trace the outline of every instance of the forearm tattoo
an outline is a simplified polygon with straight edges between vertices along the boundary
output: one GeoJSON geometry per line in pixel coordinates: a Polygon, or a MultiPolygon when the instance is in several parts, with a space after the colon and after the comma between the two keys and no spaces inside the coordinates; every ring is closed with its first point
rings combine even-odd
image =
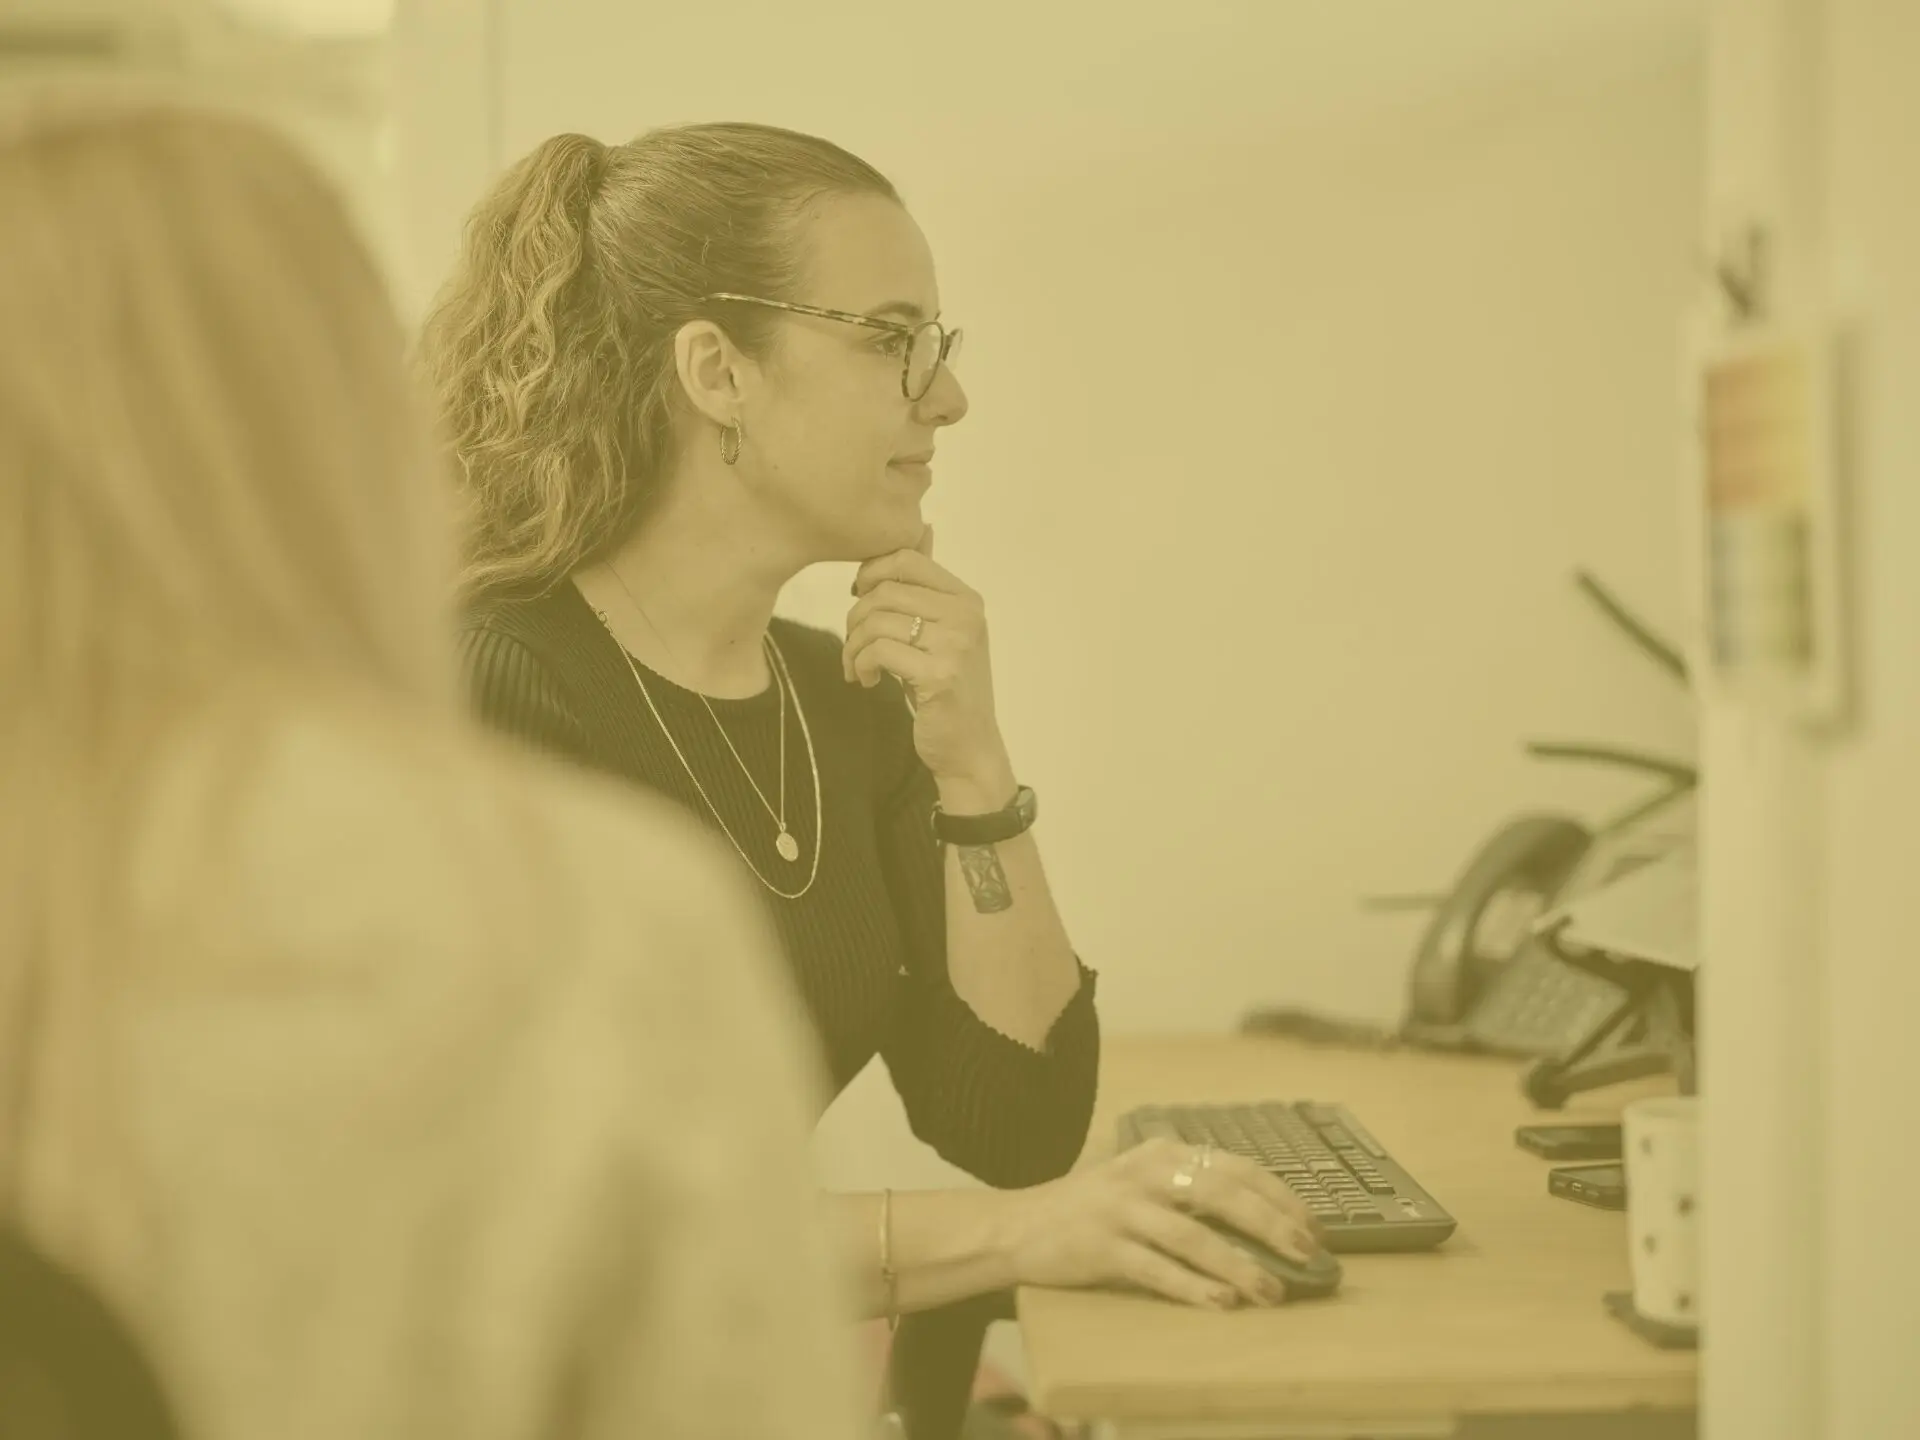
{"type": "Polygon", "coordinates": [[[983,914],[1004,912],[1012,907],[1013,897],[996,849],[992,846],[960,847],[958,851],[961,866],[976,911],[983,914]]]}

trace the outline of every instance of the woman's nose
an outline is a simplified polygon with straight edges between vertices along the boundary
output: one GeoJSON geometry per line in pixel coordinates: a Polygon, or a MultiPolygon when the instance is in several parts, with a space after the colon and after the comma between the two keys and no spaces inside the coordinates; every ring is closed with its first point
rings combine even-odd
{"type": "Polygon", "coordinates": [[[942,426],[956,423],[968,414],[969,402],[964,389],[950,367],[942,363],[926,395],[918,402],[919,416],[923,423],[942,426]]]}

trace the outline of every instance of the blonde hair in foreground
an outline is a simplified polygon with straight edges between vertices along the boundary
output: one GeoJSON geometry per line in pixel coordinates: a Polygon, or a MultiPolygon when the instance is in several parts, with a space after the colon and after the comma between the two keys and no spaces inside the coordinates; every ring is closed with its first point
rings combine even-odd
{"type": "MultiPolygon", "coordinates": [[[[241,742],[268,734],[277,720],[337,701],[363,715],[406,706],[456,722],[444,512],[405,372],[404,338],[381,281],[340,200],[298,150],[258,123],[147,99],[15,102],[0,123],[0,1200],[24,1201],[82,1232],[112,1158],[112,1077],[87,1064],[89,1026],[106,1025],[114,970],[132,963],[124,951],[129,839],[156,753],[183,728],[223,715],[241,742]]],[[[222,783],[244,786],[246,743],[221,748],[222,783]]],[[[89,1251],[117,1242],[87,1234],[89,1251]]]]}

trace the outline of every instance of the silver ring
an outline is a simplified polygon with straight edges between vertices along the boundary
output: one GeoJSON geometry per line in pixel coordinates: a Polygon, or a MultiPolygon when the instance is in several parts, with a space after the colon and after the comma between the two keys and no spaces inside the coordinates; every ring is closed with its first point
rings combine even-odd
{"type": "Polygon", "coordinates": [[[1207,1142],[1190,1155],[1186,1162],[1179,1167],[1172,1178],[1172,1185],[1174,1192],[1174,1203],[1181,1208],[1188,1208],[1191,1204],[1191,1193],[1197,1172],[1209,1168],[1211,1164],[1213,1145],[1207,1142]]]}
{"type": "Polygon", "coordinates": [[[917,646],[925,624],[924,618],[917,615],[913,617],[913,622],[907,643],[913,646],[917,646]]]}

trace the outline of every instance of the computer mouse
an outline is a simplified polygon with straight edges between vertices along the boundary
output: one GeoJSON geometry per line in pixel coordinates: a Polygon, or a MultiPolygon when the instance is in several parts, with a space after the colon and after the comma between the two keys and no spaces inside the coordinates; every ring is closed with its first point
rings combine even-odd
{"type": "Polygon", "coordinates": [[[1226,1223],[1208,1216],[1196,1216],[1206,1225],[1249,1256],[1286,1287],[1289,1301],[1330,1296],[1338,1290],[1343,1278],[1343,1266],[1332,1253],[1322,1250],[1315,1259],[1304,1265],[1288,1256],[1282,1255],[1226,1223]]]}

